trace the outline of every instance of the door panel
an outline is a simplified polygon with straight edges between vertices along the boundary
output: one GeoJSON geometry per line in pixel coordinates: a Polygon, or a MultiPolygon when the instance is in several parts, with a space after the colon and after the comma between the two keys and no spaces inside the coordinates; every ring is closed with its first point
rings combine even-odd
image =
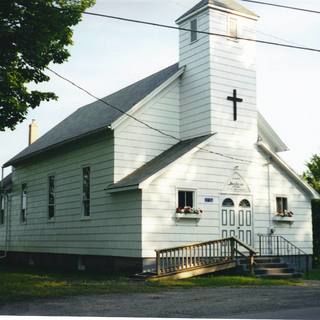
{"type": "Polygon", "coordinates": [[[223,238],[234,236],[238,238],[245,243],[251,246],[252,244],[252,234],[253,236],[252,223],[253,219],[252,214],[252,206],[250,197],[238,195],[239,196],[226,196],[222,198],[221,217],[221,230],[223,238]]]}

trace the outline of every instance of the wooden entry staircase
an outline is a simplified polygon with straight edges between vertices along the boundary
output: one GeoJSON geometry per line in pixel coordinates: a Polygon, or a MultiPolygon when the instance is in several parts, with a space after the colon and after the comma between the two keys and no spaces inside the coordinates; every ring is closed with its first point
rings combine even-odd
{"type": "Polygon", "coordinates": [[[166,249],[156,250],[156,272],[152,273],[137,275],[137,278],[141,278],[182,279],[215,272],[234,268],[240,265],[253,275],[255,274],[261,277],[270,277],[277,278],[294,277],[308,271],[309,267],[309,256],[303,251],[281,236],[269,235],[258,235],[259,241],[259,250],[258,252],[237,238],[233,237],[166,249]]]}
{"type": "Polygon", "coordinates": [[[189,245],[157,250],[156,253],[156,273],[152,278],[160,278],[181,279],[234,268],[237,266],[237,257],[242,257],[246,259],[248,268],[252,274],[253,273],[254,257],[256,254],[255,250],[238,239],[234,237],[227,238],[189,245]]]}

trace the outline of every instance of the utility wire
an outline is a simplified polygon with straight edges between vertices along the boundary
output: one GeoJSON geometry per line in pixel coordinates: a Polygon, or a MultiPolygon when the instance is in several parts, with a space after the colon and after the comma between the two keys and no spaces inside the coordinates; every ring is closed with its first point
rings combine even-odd
{"type": "MultiPolygon", "coordinates": [[[[73,81],[63,76],[57,72],[48,67],[45,68],[48,70],[58,77],[67,82],[78,89],[82,91],[88,95],[101,102],[111,108],[129,117],[150,129],[155,131],[163,135],[171,138],[179,142],[180,142],[184,141],[174,136],[154,127],[143,121],[120,109],[119,107],[115,106],[91,93],[91,92],[77,84],[73,81]]],[[[211,153],[212,154],[217,155],[221,157],[227,158],[231,160],[238,161],[246,163],[255,163],[252,161],[243,159],[230,156],[226,155],[222,153],[216,152],[200,147],[195,147],[199,150],[211,153]]]]}
{"type": "Polygon", "coordinates": [[[288,9],[305,12],[310,13],[320,14],[320,11],[303,8],[290,6],[280,4],[270,3],[260,1],[248,0],[241,0],[241,1],[253,3],[263,5],[273,6],[276,7],[288,9]]]}
{"type": "Polygon", "coordinates": [[[184,31],[195,32],[199,34],[202,34],[227,38],[231,39],[248,41],[263,44],[289,48],[315,52],[320,52],[320,49],[294,45],[292,45],[281,43],[268,41],[241,37],[236,37],[224,34],[217,33],[197,30],[197,31],[186,28],[176,27],[174,26],[157,23],[146,21],[127,18],[116,16],[108,15],[104,14],[85,11],[84,14],[92,16],[96,16],[111,19],[141,24],[170,29],[184,31]]]}

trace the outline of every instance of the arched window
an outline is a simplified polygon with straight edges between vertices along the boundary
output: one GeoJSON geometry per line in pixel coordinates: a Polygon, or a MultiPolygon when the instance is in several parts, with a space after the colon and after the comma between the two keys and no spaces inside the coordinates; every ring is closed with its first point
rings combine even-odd
{"type": "Polygon", "coordinates": [[[234,203],[232,199],[228,198],[227,198],[223,201],[222,206],[225,207],[234,207],[234,203]]]}
{"type": "Polygon", "coordinates": [[[251,207],[250,203],[247,199],[243,199],[240,203],[239,206],[241,207],[245,207],[243,208],[247,207],[251,207]]]}

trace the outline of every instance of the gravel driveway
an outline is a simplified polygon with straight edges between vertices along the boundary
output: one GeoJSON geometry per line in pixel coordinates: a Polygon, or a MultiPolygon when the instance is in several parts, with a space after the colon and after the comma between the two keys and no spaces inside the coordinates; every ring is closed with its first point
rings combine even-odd
{"type": "Polygon", "coordinates": [[[157,293],[115,294],[82,296],[62,298],[36,300],[31,302],[23,302],[8,304],[0,307],[0,315],[50,316],[88,316],[111,317],[158,317],[191,318],[251,318],[316,319],[320,319],[320,282],[308,282],[305,286],[301,287],[286,286],[226,288],[209,288],[175,289],[157,293]]]}

